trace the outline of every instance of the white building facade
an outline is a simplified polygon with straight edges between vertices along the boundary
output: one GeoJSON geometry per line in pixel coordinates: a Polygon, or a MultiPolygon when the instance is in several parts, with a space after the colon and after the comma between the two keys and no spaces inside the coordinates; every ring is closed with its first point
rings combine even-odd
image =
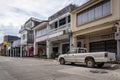
{"type": "Polygon", "coordinates": [[[50,58],[51,56],[51,54],[55,54],[56,56],[56,58],[59,54],[63,54],[69,51],[70,47],[70,37],[69,33],[71,29],[71,17],[70,12],[76,8],[76,6],[74,5],[70,5],[72,4],[69,5],[61,10],[59,11],[55,14],[51,16],[50,16],[48,20],[49,20],[48,32],[47,47],[47,52],[48,56],[46,57],[50,58]]]}
{"type": "Polygon", "coordinates": [[[20,56],[23,57],[21,56],[26,57],[34,56],[33,53],[34,49],[33,45],[34,41],[34,37],[32,28],[38,25],[41,21],[38,19],[34,18],[30,18],[29,20],[25,22],[25,23],[21,28],[19,32],[21,35],[21,47],[20,56]]]}
{"type": "Polygon", "coordinates": [[[47,58],[48,54],[47,56],[47,43],[48,35],[47,37],[48,31],[48,21],[42,21],[41,23],[33,28],[34,34],[34,55],[39,57],[42,58],[47,58]]]}

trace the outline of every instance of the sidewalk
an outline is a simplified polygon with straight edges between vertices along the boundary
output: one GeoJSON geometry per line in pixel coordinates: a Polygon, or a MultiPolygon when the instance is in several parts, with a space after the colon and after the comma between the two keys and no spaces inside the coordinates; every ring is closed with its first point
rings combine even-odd
{"type": "Polygon", "coordinates": [[[114,71],[115,69],[115,71],[120,73],[120,64],[113,64],[112,63],[111,68],[113,68],[114,71]]]}

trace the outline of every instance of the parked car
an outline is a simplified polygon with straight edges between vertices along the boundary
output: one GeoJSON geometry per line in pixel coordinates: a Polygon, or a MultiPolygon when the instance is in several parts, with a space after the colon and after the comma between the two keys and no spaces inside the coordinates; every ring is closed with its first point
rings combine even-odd
{"type": "Polygon", "coordinates": [[[65,54],[60,55],[58,58],[58,61],[61,62],[59,63],[63,65],[64,64],[67,62],[71,62],[72,64],[77,63],[87,63],[85,64],[89,67],[95,67],[96,64],[99,68],[100,67],[104,66],[104,63],[111,62],[117,61],[116,60],[115,53],[107,52],[87,52],[87,49],[85,48],[75,48],[73,49],[69,52],[65,54]]]}

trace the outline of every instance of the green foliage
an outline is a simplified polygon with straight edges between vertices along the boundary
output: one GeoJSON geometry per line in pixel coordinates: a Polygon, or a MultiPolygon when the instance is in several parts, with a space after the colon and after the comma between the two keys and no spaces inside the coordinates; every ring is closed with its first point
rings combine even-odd
{"type": "Polygon", "coordinates": [[[1,50],[0,52],[0,56],[2,56],[1,50]]]}
{"type": "Polygon", "coordinates": [[[39,53],[38,52],[37,57],[42,57],[42,55],[43,54],[39,53]]]}
{"type": "Polygon", "coordinates": [[[55,59],[56,55],[55,53],[51,53],[51,59],[55,59]]]}

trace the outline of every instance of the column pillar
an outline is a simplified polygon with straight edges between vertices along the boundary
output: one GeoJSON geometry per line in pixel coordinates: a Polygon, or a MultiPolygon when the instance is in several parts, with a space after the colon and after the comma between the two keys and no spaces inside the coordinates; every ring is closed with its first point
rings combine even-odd
{"type": "Polygon", "coordinates": [[[10,50],[10,56],[11,58],[12,51],[12,47],[10,50]]]}
{"type": "Polygon", "coordinates": [[[50,58],[51,56],[52,50],[52,46],[51,42],[47,40],[47,49],[46,47],[47,54],[47,58],[50,58]]]}
{"type": "Polygon", "coordinates": [[[120,40],[117,40],[117,60],[120,61],[120,40]]]}
{"type": "Polygon", "coordinates": [[[13,49],[13,57],[15,57],[15,49],[13,49]]]}
{"type": "Polygon", "coordinates": [[[68,16],[66,16],[66,24],[68,24],[68,16]]]}
{"type": "Polygon", "coordinates": [[[17,57],[17,46],[15,49],[15,57],[17,57]]]}
{"type": "Polygon", "coordinates": [[[90,44],[89,42],[89,38],[87,36],[85,39],[85,48],[87,48],[88,53],[90,49],[89,43],[90,44]]]}
{"type": "Polygon", "coordinates": [[[14,57],[16,57],[16,47],[14,50],[14,57]]]}
{"type": "Polygon", "coordinates": [[[23,51],[23,46],[21,44],[20,49],[20,57],[22,57],[23,51]]]}
{"type": "Polygon", "coordinates": [[[76,48],[77,46],[77,37],[76,36],[72,36],[70,42],[70,51],[72,48],[76,48]]]}
{"type": "MultiPolygon", "coordinates": [[[[117,42],[117,60],[120,64],[120,39],[118,39],[117,42]]],[[[120,37],[120,23],[119,21],[116,25],[117,29],[117,34],[118,32],[120,37]]]]}
{"type": "Polygon", "coordinates": [[[16,54],[16,58],[18,54],[18,47],[16,47],[16,53],[15,51],[16,54]]]}
{"type": "Polygon", "coordinates": [[[59,53],[62,54],[62,44],[60,42],[59,49],[59,53]]]}
{"type": "Polygon", "coordinates": [[[35,57],[38,53],[38,45],[35,41],[34,43],[34,55],[35,57]]]}
{"type": "Polygon", "coordinates": [[[6,55],[5,56],[9,55],[8,54],[8,48],[6,51],[6,55]]]}

